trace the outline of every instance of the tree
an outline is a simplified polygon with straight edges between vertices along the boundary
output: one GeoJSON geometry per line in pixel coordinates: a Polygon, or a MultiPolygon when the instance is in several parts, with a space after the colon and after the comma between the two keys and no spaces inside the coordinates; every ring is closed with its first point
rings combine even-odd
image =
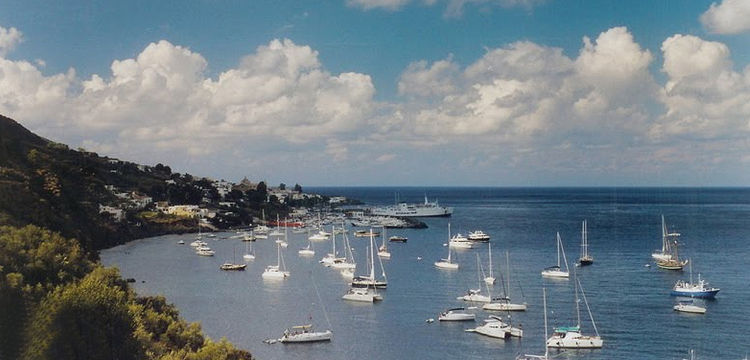
{"type": "Polygon", "coordinates": [[[259,193],[260,193],[264,198],[267,193],[267,187],[264,181],[260,181],[256,187],[256,191],[259,193]]]}
{"type": "Polygon", "coordinates": [[[127,285],[122,279],[116,269],[98,267],[79,282],[60,287],[51,293],[41,302],[26,331],[27,341],[23,359],[109,359],[117,360],[140,359],[144,357],[141,349],[133,334],[135,329],[133,316],[129,310],[127,285]]]}
{"type": "Polygon", "coordinates": [[[281,190],[286,190],[286,184],[284,183],[280,183],[279,188],[281,190]]]}
{"type": "Polygon", "coordinates": [[[297,192],[301,193],[302,191],[302,186],[299,184],[295,184],[294,189],[292,189],[296,192],[297,192]]]}

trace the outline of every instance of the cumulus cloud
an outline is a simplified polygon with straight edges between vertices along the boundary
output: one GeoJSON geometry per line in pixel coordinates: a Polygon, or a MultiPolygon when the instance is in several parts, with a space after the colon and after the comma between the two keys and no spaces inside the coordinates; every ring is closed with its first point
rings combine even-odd
{"type": "MultiPolygon", "coordinates": [[[[78,79],[72,70],[65,74],[45,76],[31,63],[0,58],[0,112],[22,120],[36,129],[46,129],[46,133],[77,133],[76,138],[69,140],[143,161],[139,152],[146,148],[170,152],[185,152],[200,158],[212,153],[229,151],[237,146],[274,149],[280,144],[309,143],[347,132],[360,127],[372,107],[374,87],[368,75],[353,73],[331,74],[322,68],[316,51],[288,40],[272,40],[241,60],[240,66],[221,72],[215,79],[206,76],[207,61],[200,54],[164,40],[149,44],[136,58],[112,61],[110,76],[96,74],[85,80],[78,79]]],[[[330,148],[338,159],[346,156],[345,145],[335,145],[330,148]]]]}
{"type": "Polygon", "coordinates": [[[656,139],[667,139],[674,136],[686,136],[696,138],[746,137],[750,131],[750,74],[750,66],[739,72],[733,70],[729,48],[723,43],[707,41],[692,35],[674,35],[663,42],[661,49],[664,55],[664,64],[662,70],[669,76],[661,97],[667,110],[651,130],[651,136],[656,139]]]}
{"type": "Polygon", "coordinates": [[[719,34],[737,34],[750,30],[750,1],[744,0],[723,0],[720,4],[712,3],[709,9],[700,16],[700,20],[703,25],[709,32],[719,34]]]}
{"type": "Polygon", "coordinates": [[[658,88],[647,69],[653,58],[648,50],[641,49],[626,28],[614,28],[600,34],[595,41],[583,38],[583,47],[577,59],[563,55],[562,50],[525,41],[513,43],[503,48],[491,49],[481,58],[461,71],[457,65],[448,59],[429,65],[424,62],[413,63],[402,76],[399,86],[400,93],[433,97],[427,100],[420,98],[403,107],[402,116],[416,134],[431,137],[436,144],[453,141],[455,136],[475,136],[474,141],[496,147],[505,144],[553,143],[567,137],[584,135],[588,126],[601,136],[584,139],[590,143],[612,141],[624,132],[631,133],[645,130],[649,102],[657,93],[658,88]],[[433,92],[422,90],[428,84],[441,91],[433,92]],[[450,76],[437,76],[449,69],[450,76]]]}
{"type": "Polygon", "coordinates": [[[15,46],[23,40],[23,36],[21,32],[14,27],[12,27],[9,29],[0,26],[0,56],[5,56],[15,48],[15,46]]]}

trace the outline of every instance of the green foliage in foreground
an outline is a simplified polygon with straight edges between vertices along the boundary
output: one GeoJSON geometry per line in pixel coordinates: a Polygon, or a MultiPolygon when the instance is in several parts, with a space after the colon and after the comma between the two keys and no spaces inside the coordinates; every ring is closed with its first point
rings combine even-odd
{"type": "Polygon", "coordinates": [[[0,359],[176,359],[194,360],[211,359],[243,360],[252,358],[248,352],[236,349],[225,340],[214,342],[204,337],[197,323],[187,323],[179,317],[178,311],[162,297],[137,297],[120,275],[117,269],[101,267],[88,260],[83,254],[77,242],[33,225],[22,228],[0,227],[0,359]]]}

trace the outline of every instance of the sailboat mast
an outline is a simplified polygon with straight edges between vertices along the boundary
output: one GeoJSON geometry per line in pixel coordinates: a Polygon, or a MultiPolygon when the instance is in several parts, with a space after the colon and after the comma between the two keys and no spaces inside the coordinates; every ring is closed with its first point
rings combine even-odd
{"type": "Polygon", "coordinates": [[[449,250],[448,257],[448,263],[451,263],[451,245],[450,247],[451,232],[450,223],[448,223],[448,246],[449,250]]]}
{"type": "Polygon", "coordinates": [[[489,276],[492,277],[493,277],[492,262],[491,244],[492,243],[488,243],[489,251],[489,276]]]}
{"type": "Polygon", "coordinates": [[[332,256],[335,258],[337,254],[336,253],[336,236],[335,226],[332,226],[332,243],[333,247],[332,252],[332,256]]]}
{"type": "Polygon", "coordinates": [[[375,279],[374,266],[374,237],[372,227],[370,230],[370,277],[373,281],[375,279]]]}
{"type": "Polygon", "coordinates": [[[511,280],[510,275],[509,253],[506,249],[506,260],[507,272],[506,270],[507,286],[506,295],[508,299],[509,302],[510,300],[510,284],[511,280]]]}
{"type": "Polygon", "coordinates": [[[545,338],[544,336],[545,342],[545,351],[544,360],[548,359],[549,352],[549,348],[546,345],[546,340],[548,337],[548,322],[547,315],[546,288],[543,288],[543,295],[544,317],[544,326],[545,338]]]}
{"type": "Polygon", "coordinates": [[[556,237],[557,242],[556,247],[557,245],[557,265],[559,269],[561,264],[560,261],[560,244],[561,240],[560,237],[559,232],[557,232],[556,237]]]}
{"type": "Polygon", "coordinates": [[[574,276],[576,284],[575,287],[575,301],[576,305],[577,321],[577,326],[580,331],[580,310],[578,294],[578,285],[577,272],[574,271],[574,276]]]}

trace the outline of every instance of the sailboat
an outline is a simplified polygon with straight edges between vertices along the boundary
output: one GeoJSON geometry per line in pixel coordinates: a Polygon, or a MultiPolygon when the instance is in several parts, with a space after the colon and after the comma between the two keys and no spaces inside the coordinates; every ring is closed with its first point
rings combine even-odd
{"type": "Polygon", "coordinates": [[[309,242],[307,246],[306,247],[299,250],[298,253],[301,256],[314,256],[315,252],[312,245],[312,241],[310,240],[308,240],[309,242]]]}
{"type": "Polygon", "coordinates": [[[378,250],[377,254],[380,258],[385,259],[390,259],[392,254],[388,251],[386,243],[386,229],[384,225],[382,235],[382,243],[378,250]]]}
{"type": "MultiPolygon", "coordinates": [[[[331,253],[326,254],[319,262],[329,267],[333,265],[334,263],[339,262],[344,262],[345,258],[343,257],[338,257],[338,254],[336,250],[336,229],[337,228],[333,227],[332,245],[332,249],[331,253]]],[[[313,241],[312,236],[307,238],[311,242],[313,241]]]]}
{"type": "Polygon", "coordinates": [[[243,254],[243,259],[247,261],[253,260],[255,259],[255,255],[254,251],[255,250],[250,248],[249,242],[246,242],[246,251],[244,255],[243,254]]]}
{"type": "Polygon", "coordinates": [[[231,263],[227,262],[221,265],[220,264],[220,269],[228,271],[245,270],[245,269],[247,265],[245,264],[240,264],[236,263],[235,259],[236,257],[236,246],[233,250],[233,260],[231,263]]]}
{"type": "MultiPolygon", "coordinates": [[[[448,255],[447,259],[441,259],[441,260],[434,263],[436,267],[446,269],[453,269],[457,270],[459,268],[459,264],[455,263],[452,262],[451,257],[451,248],[452,247],[448,246],[448,255]]],[[[451,236],[450,227],[450,223],[448,223],[448,239],[450,240],[451,236]]]]}
{"type": "Polygon", "coordinates": [[[262,274],[262,279],[282,279],[286,278],[290,276],[290,272],[285,270],[285,266],[281,252],[281,248],[280,244],[277,244],[277,265],[268,265],[262,274]]]}
{"type": "Polygon", "coordinates": [[[370,273],[366,276],[355,276],[352,280],[351,286],[356,287],[364,287],[387,288],[387,281],[385,271],[382,262],[379,257],[380,266],[382,271],[381,276],[382,274],[383,279],[381,280],[376,279],[375,272],[374,260],[375,256],[374,247],[375,245],[374,240],[374,236],[370,235],[369,258],[370,262],[369,267],[370,273]]]}
{"type": "Polygon", "coordinates": [[[566,327],[556,327],[551,337],[547,339],[546,343],[547,347],[558,348],[601,348],[604,342],[600,337],[584,292],[580,281],[576,278],[575,297],[577,320],[577,325],[566,327]],[[580,310],[580,303],[578,297],[578,292],[579,288],[589,314],[596,336],[583,335],[581,331],[580,310]]]}
{"type": "Polygon", "coordinates": [[[693,284],[692,267],[692,263],[690,263],[689,268],[689,283],[679,279],[671,291],[671,296],[680,296],[698,298],[704,298],[713,299],[720,290],[719,288],[709,287],[707,282],[701,278],[700,273],[698,275],[698,282],[693,284]]]}
{"type": "Polygon", "coordinates": [[[347,233],[343,233],[345,251],[344,249],[345,256],[342,258],[335,257],[329,267],[340,270],[344,270],[348,269],[353,270],[356,268],[356,263],[355,263],[350,243],[349,242],[347,233]]]}
{"type": "Polygon", "coordinates": [[[485,277],[484,278],[485,283],[490,284],[488,285],[494,284],[496,280],[493,274],[492,261],[491,243],[488,242],[489,266],[488,264],[489,270],[489,275],[485,277]]]}
{"type": "Polygon", "coordinates": [[[270,236],[274,236],[279,237],[284,236],[284,234],[280,229],[280,224],[279,215],[277,212],[276,219],[276,225],[274,229],[271,233],[269,233],[270,236]]]}
{"type": "Polygon", "coordinates": [[[507,269],[506,273],[507,283],[507,288],[505,285],[505,281],[503,281],[503,287],[505,294],[505,296],[498,299],[492,299],[495,300],[500,300],[497,302],[491,302],[483,306],[483,310],[492,311],[524,311],[528,308],[526,303],[520,304],[515,304],[511,302],[510,291],[510,282],[511,284],[510,275],[509,254],[506,250],[506,259],[507,269]]]}
{"type": "Polygon", "coordinates": [[[593,264],[594,258],[588,253],[588,243],[587,220],[583,220],[582,225],[582,238],[581,251],[581,255],[578,261],[579,266],[585,266],[593,264]]]}
{"type": "MultiPolygon", "coordinates": [[[[549,360],[549,350],[546,344],[546,340],[545,341],[545,351],[544,355],[530,355],[528,354],[516,356],[516,360],[549,360]]],[[[546,301],[546,288],[543,288],[543,293],[544,315],[544,327],[545,337],[543,338],[547,340],[548,332],[547,334],[548,328],[547,320],[546,301]]]]}
{"type": "Polygon", "coordinates": [[[332,337],[332,333],[331,330],[326,330],[322,332],[315,332],[313,329],[312,324],[307,324],[305,325],[298,325],[285,330],[282,336],[278,341],[282,343],[303,343],[316,342],[331,341],[332,337]]]}
{"type": "Polygon", "coordinates": [[[558,231],[556,235],[557,245],[557,265],[546,268],[541,273],[543,277],[564,278],[566,279],[569,278],[569,270],[567,260],[565,256],[563,245],[558,231]],[[561,253],[564,261],[565,267],[565,271],[562,271],[561,264],[561,253]]]}
{"type": "MultiPolygon", "coordinates": [[[[457,300],[469,301],[474,302],[481,302],[488,303],[492,300],[490,295],[481,295],[481,288],[477,289],[469,289],[466,294],[457,298],[457,300]]],[[[478,275],[482,272],[480,260],[478,254],[476,255],[477,261],[477,269],[478,275]]],[[[480,280],[480,288],[482,283],[481,276],[479,275],[480,280]]],[[[484,286],[487,286],[486,282],[484,286]]]]}
{"type": "Polygon", "coordinates": [[[671,251],[670,257],[667,259],[657,261],[657,266],[663,269],[670,270],[682,270],[684,266],[688,264],[688,260],[680,261],[678,251],[679,246],[678,242],[675,238],[669,246],[669,248],[671,251]]]}
{"type": "Polygon", "coordinates": [[[666,225],[664,216],[661,215],[662,241],[662,250],[657,250],[652,254],[652,258],[657,261],[664,261],[672,259],[671,242],[676,241],[680,234],[676,232],[669,232],[666,225]]]}

